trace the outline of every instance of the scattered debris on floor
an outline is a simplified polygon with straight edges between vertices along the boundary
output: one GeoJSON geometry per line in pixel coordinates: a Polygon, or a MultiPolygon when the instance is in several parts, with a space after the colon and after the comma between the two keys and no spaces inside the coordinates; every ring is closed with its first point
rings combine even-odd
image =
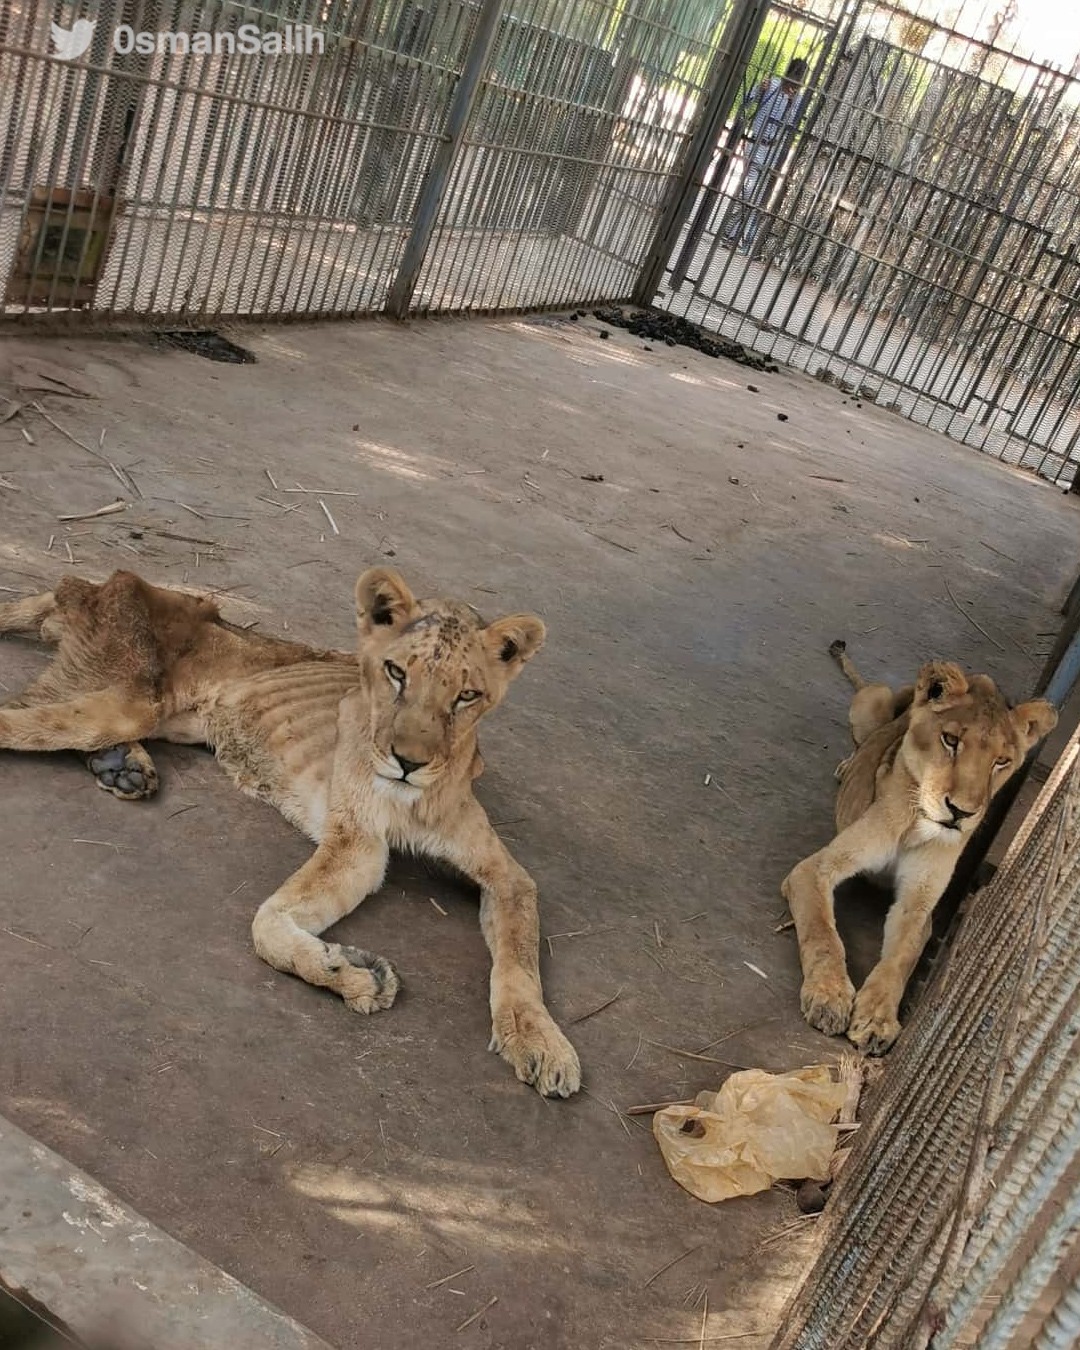
{"type": "MultiPolygon", "coordinates": [[[[19,395],[55,394],[64,397],[83,399],[97,398],[97,392],[93,385],[82,373],[41,357],[19,353],[11,362],[0,364],[0,378],[10,382],[19,395]]],[[[15,404],[14,411],[6,414],[0,421],[6,421],[20,409],[15,404]]],[[[10,403],[15,402],[5,398],[10,403]]]]}
{"type": "Polygon", "coordinates": [[[628,330],[633,336],[663,342],[669,346],[683,345],[712,357],[725,357],[753,369],[768,373],[777,373],[780,367],[769,358],[748,350],[740,344],[706,332],[681,316],[650,310],[640,310],[628,315],[620,307],[594,309],[593,316],[603,323],[628,330]]]}
{"type": "MultiPolygon", "coordinates": [[[[835,1070],[824,1064],[776,1075],[756,1069],[733,1073],[716,1092],[701,1092],[692,1103],[663,1106],[653,1117],[653,1132],[672,1177],[695,1197],[712,1203],[765,1190],[780,1180],[814,1180],[820,1193],[820,1209],[834,1172],[830,1171],[839,1138],[852,1126],[863,1079],[861,1059],[849,1054],[835,1070]]],[[[816,1204],[819,1196],[806,1193],[805,1203],[816,1204]]]]}
{"type": "Polygon", "coordinates": [[[229,341],[214,330],[204,329],[182,329],[178,330],[157,330],[155,337],[170,345],[214,361],[237,364],[251,364],[257,362],[254,353],[229,341]]]}

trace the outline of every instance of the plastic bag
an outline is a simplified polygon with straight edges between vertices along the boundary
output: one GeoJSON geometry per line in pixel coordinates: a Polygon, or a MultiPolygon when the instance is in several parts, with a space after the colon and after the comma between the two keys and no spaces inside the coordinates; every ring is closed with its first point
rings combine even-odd
{"type": "Polygon", "coordinates": [[[671,1106],[654,1113],[653,1131],[672,1177],[695,1197],[712,1202],[765,1190],[777,1179],[827,1178],[838,1131],[831,1123],[844,1102],[848,1087],[842,1082],[833,1082],[829,1066],[819,1065],[776,1076],[758,1069],[733,1073],[716,1093],[702,1092],[694,1105],[671,1106]]]}

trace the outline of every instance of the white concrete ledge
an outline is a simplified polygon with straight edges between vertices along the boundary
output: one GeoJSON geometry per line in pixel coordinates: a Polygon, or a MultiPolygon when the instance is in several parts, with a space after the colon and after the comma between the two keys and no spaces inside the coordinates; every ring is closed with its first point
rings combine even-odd
{"type": "Polygon", "coordinates": [[[53,1320],[91,1346],[107,1334],[112,1345],[128,1341],[162,1350],[331,1350],[326,1342],[267,1303],[242,1284],[161,1231],[83,1173],[0,1117],[0,1280],[18,1299],[45,1309],[53,1320]]]}

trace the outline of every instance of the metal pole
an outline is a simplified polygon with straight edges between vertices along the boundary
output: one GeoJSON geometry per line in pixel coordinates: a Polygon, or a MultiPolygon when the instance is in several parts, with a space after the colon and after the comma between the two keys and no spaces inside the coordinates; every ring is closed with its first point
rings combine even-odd
{"type": "Polygon", "coordinates": [[[398,319],[407,317],[422,267],[447,189],[450,173],[459,153],[472,107],[494,43],[505,0],[482,0],[473,37],[451,99],[443,135],[426,174],[420,191],[412,229],[404,250],[397,275],[389,290],[385,311],[398,319]]]}
{"type": "Polygon", "coordinates": [[[705,180],[720,131],[738,93],[741,77],[749,62],[769,8],[769,0],[742,0],[725,29],[706,86],[709,90],[698,126],[685,151],[632,295],[633,303],[649,305],[658,289],[666,266],[705,180]]]}

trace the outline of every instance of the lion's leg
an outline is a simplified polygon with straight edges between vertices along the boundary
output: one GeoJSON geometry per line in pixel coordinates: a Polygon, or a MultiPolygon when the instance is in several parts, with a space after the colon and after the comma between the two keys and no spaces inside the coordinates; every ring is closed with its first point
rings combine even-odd
{"type": "Polygon", "coordinates": [[[382,884],[389,856],[385,843],[367,838],[349,838],[331,829],[310,859],[259,907],[251,929],[257,954],[271,966],[338,993],[352,1010],[367,1013],[392,1006],[400,981],[389,961],[360,949],[323,942],[318,935],[345,916],[382,884]]]}
{"type": "Polygon", "coordinates": [[[568,1097],[579,1091],[581,1072],[577,1053],[545,1007],[539,969],[539,927],[537,887],[529,875],[514,859],[496,835],[480,805],[475,802],[461,823],[463,832],[445,848],[443,855],[481,887],[480,921],[492,960],[490,991],[492,1030],[490,1046],[512,1065],[519,1080],[535,1087],[542,1095],[568,1097]]]}
{"type": "Polygon", "coordinates": [[[58,640],[58,633],[47,622],[56,612],[56,602],[52,591],[0,604],[0,633],[14,633],[33,636],[50,641],[58,640]]]}
{"type": "Polygon", "coordinates": [[[153,734],[158,718],[157,710],[149,701],[137,699],[118,691],[106,690],[63,701],[0,709],[0,748],[24,751],[41,751],[72,750],[95,751],[153,734]]]}
{"type": "Polygon", "coordinates": [[[880,869],[888,863],[896,850],[885,812],[875,803],[859,820],[836,836],[827,847],[796,865],[781,886],[796,925],[803,976],[801,1007],[808,1022],[827,1034],[838,1034],[847,1029],[856,992],[847,974],[845,951],[834,921],[834,890],[841,882],[860,873],[880,869]]]}
{"type": "Polygon", "coordinates": [[[881,1055],[893,1044],[900,1032],[898,1013],[904,990],[930,935],[932,913],[948,883],[955,863],[955,854],[949,853],[939,857],[926,848],[901,863],[897,879],[897,896],[887,915],[881,958],[856,996],[848,1036],[861,1052],[881,1055]]]}
{"type": "Polygon", "coordinates": [[[852,698],[848,716],[853,742],[858,748],[875,731],[889,724],[896,716],[897,695],[888,685],[881,683],[865,684],[852,698]]]}
{"type": "MultiPolygon", "coordinates": [[[[122,799],[131,800],[152,796],[157,790],[158,778],[152,759],[143,746],[130,742],[95,747],[86,761],[101,788],[122,799]]],[[[51,644],[61,643],[71,619],[60,608],[52,591],[9,603],[0,604],[0,633],[18,633],[32,636],[51,644]]],[[[54,714],[69,704],[65,694],[75,691],[63,689],[62,669],[55,663],[21,693],[0,705],[3,710],[54,709],[49,719],[52,731],[57,731],[59,724],[54,714]]],[[[44,729],[39,718],[37,725],[23,718],[21,724],[9,729],[12,735],[40,736],[44,729]]],[[[63,748],[86,748],[72,745],[65,732],[63,748]]],[[[59,748],[53,745],[22,746],[12,748],[59,748]]],[[[7,744],[3,739],[5,733],[0,723],[0,743],[7,744]]]]}

